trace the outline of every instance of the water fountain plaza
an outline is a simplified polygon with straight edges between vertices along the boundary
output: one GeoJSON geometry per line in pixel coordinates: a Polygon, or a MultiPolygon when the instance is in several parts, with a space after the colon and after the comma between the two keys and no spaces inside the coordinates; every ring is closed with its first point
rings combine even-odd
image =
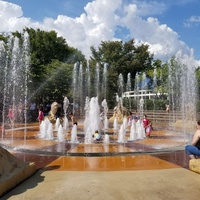
{"type": "MultiPolygon", "coordinates": [[[[51,123],[50,119],[45,119],[39,126],[38,122],[28,123],[25,114],[23,123],[17,123],[13,126],[5,127],[5,131],[2,129],[0,141],[1,147],[1,156],[8,164],[17,166],[10,161],[18,159],[24,162],[34,162],[37,169],[47,169],[65,171],[112,171],[158,169],[172,169],[181,167],[188,168],[188,158],[185,154],[184,147],[190,140],[193,126],[188,127],[188,121],[191,126],[195,120],[196,115],[194,106],[196,97],[195,96],[194,68],[190,64],[193,62],[191,57],[185,57],[178,54],[177,57],[178,72],[171,64],[169,71],[174,72],[169,75],[169,83],[170,101],[172,109],[169,114],[161,111],[152,111],[151,113],[145,109],[145,103],[142,98],[137,98],[138,102],[137,108],[141,117],[145,112],[153,121],[154,130],[152,131],[151,138],[145,138],[141,124],[133,124],[130,130],[127,127],[127,119],[124,114],[122,108],[122,100],[126,84],[126,91],[131,91],[130,74],[128,74],[127,83],[125,84],[121,73],[119,77],[118,83],[119,87],[119,93],[116,99],[116,103],[115,108],[108,109],[106,100],[107,80],[107,65],[105,64],[102,73],[98,65],[96,67],[95,89],[96,93],[92,98],[89,89],[91,86],[89,65],[84,74],[81,64],[77,63],[74,65],[73,82],[73,105],[79,105],[79,112],[83,117],[78,118],[78,126],[72,125],[66,115],[70,103],[66,96],[63,101],[64,118],[60,121],[57,118],[55,123],[51,123]],[[96,129],[100,132],[102,137],[101,141],[95,141],[92,136],[96,129]],[[16,159],[9,157],[2,149],[9,151],[16,159]],[[179,89],[184,92],[177,93],[175,85],[179,85],[179,89]],[[100,92],[104,99],[103,101],[99,101],[98,97],[100,92]],[[179,105],[180,114],[178,115],[175,108],[179,105]],[[103,121],[100,117],[103,110],[104,116],[103,121]],[[86,77],[82,76],[86,73],[86,77]]],[[[28,40],[25,40],[22,50],[18,45],[17,39],[14,39],[14,43],[10,47],[10,60],[6,63],[7,57],[3,45],[0,46],[1,60],[5,61],[1,66],[1,72],[4,76],[4,84],[2,118],[2,124],[6,123],[6,117],[7,101],[10,100],[9,104],[16,106],[23,102],[26,106],[28,97],[27,98],[28,64],[29,60],[28,53],[28,40]],[[23,58],[19,59],[22,54],[23,58]]],[[[11,167],[3,166],[4,174],[6,174],[11,167]]],[[[137,95],[139,90],[136,84],[134,91],[137,95]]],[[[156,86],[156,69],[155,71],[154,83],[156,86]]],[[[23,166],[20,162],[19,166],[23,166]]]]}
{"type": "MultiPolygon", "coordinates": [[[[52,123],[46,118],[39,127],[38,124],[28,124],[25,116],[25,122],[9,129],[6,129],[6,134],[2,134],[1,143],[4,148],[26,152],[35,152],[44,154],[69,155],[96,155],[100,156],[109,155],[125,155],[158,152],[171,151],[183,149],[184,145],[188,143],[191,138],[191,127],[188,128],[188,122],[193,123],[196,116],[194,105],[196,97],[195,98],[194,68],[188,67],[191,57],[181,57],[181,55],[177,55],[178,71],[175,71],[174,66],[169,65],[172,72],[169,76],[169,88],[172,92],[170,97],[172,108],[170,115],[159,114],[169,119],[164,120],[166,126],[160,125],[163,124],[157,117],[154,123],[154,128],[151,139],[146,139],[141,119],[137,123],[133,122],[129,131],[127,125],[127,117],[123,109],[123,99],[125,85],[128,92],[132,87],[130,81],[130,72],[127,76],[127,84],[124,83],[122,74],[119,74],[118,84],[119,88],[119,94],[116,98],[116,106],[108,117],[108,108],[106,100],[107,78],[107,64],[105,64],[101,73],[98,63],[96,67],[96,84],[95,82],[96,92],[95,97],[89,98],[91,84],[89,65],[83,74],[83,68],[81,63],[75,63],[73,74],[73,105],[79,105],[79,112],[83,117],[79,119],[78,126],[74,127],[70,125],[66,114],[70,103],[67,97],[64,98],[63,103],[64,118],[62,124],[57,118],[56,123],[52,123]],[[180,83],[180,91],[184,90],[177,103],[177,95],[174,91],[174,85],[180,83]],[[101,140],[96,142],[92,136],[97,129],[101,134],[101,140]],[[177,115],[174,110],[177,104],[180,104],[181,114],[177,120],[177,115]],[[101,103],[98,97],[100,94],[105,97],[101,103]],[[101,111],[105,114],[103,121],[100,119],[101,111]],[[193,103],[188,97],[189,95],[194,101],[193,103]],[[183,75],[178,78],[178,73],[183,75]],[[174,122],[167,120],[172,118],[174,122]],[[171,76],[174,72],[176,76],[171,76]],[[187,89],[183,88],[187,85],[187,89]],[[118,111],[122,112],[119,115],[118,111]]],[[[16,84],[19,84],[17,78],[19,69],[16,62],[19,49],[16,39],[13,49],[13,56],[11,59],[11,67],[5,68],[5,82],[8,78],[9,70],[14,70],[12,86],[12,96],[8,97],[12,99],[14,104],[19,104],[15,101],[16,97],[16,84]]],[[[142,119],[143,114],[148,112],[145,108],[143,96],[139,95],[138,83],[139,81],[137,73],[135,91],[138,102],[138,110],[142,119]]],[[[22,87],[27,93],[27,79],[25,76],[22,87]]],[[[4,101],[8,98],[7,85],[5,84],[4,101]]],[[[156,115],[156,111],[150,114],[152,121],[156,115]]],[[[20,98],[26,103],[27,99],[26,94],[20,98]]],[[[154,86],[156,86],[156,69],[154,72],[154,86]]],[[[3,123],[5,120],[5,107],[3,110],[3,123]]],[[[24,61],[27,67],[28,58],[24,61]]],[[[145,73],[142,78],[145,80],[145,73]]]]}

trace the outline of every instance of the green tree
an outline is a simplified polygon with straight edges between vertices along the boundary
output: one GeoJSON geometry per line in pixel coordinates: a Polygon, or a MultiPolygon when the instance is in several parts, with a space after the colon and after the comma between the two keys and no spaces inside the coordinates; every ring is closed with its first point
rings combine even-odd
{"type": "MultiPolygon", "coordinates": [[[[26,29],[29,35],[30,45],[30,51],[31,61],[30,65],[31,69],[31,75],[32,81],[30,85],[29,84],[30,91],[37,91],[37,95],[41,98],[38,99],[43,99],[47,97],[52,98],[56,96],[61,97],[61,93],[64,94],[67,92],[62,90],[60,83],[65,84],[64,82],[56,80],[51,79],[50,77],[58,77],[54,74],[59,74],[60,80],[63,80],[63,78],[68,79],[64,73],[59,73],[64,71],[63,67],[65,62],[71,65],[66,70],[71,70],[74,63],[78,61],[84,61],[85,59],[84,55],[81,52],[74,48],[69,46],[64,38],[58,37],[56,32],[52,31],[48,32],[37,29],[38,30],[30,29],[26,29]],[[45,82],[49,82],[50,79],[52,84],[44,84],[45,82]],[[58,84],[53,84],[55,82],[58,84]]],[[[67,88],[69,91],[70,89],[68,86],[67,88]]],[[[68,75],[72,72],[68,73],[68,75]]]]}
{"type": "Polygon", "coordinates": [[[116,100],[113,98],[118,91],[118,84],[117,82],[120,72],[123,76],[124,81],[126,84],[127,80],[127,74],[131,72],[132,81],[132,85],[134,85],[134,79],[137,72],[142,72],[153,67],[152,66],[153,55],[149,53],[148,49],[148,45],[140,44],[142,45],[136,46],[135,47],[135,42],[133,39],[127,42],[117,41],[102,41],[97,50],[92,45],[91,50],[92,55],[91,58],[91,62],[94,63],[100,63],[102,67],[104,62],[109,64],[108,73],[108,101],[111,105],[116,100]]]}

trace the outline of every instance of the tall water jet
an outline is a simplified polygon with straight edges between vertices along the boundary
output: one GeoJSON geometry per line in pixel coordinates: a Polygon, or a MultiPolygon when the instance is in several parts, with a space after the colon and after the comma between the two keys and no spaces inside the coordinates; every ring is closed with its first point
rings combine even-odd
{"type": "Polygon", "coordinates": [[[86,96],[90,97],[91,83],[90,70],[89,65],[87,65],[86,70],[86,86],[85,84],[86,92],[86,96]]]}
{"type": "Polygon", "coordinates": [[[79,67],[78,83],[78,87],[75,89],[78,90],[78,95],[79,95],[78,97],[77,108],[80,116],[82,116],[83,112],[82,114],[83,110],[82,111],[83,106],[83,98],[84,100],[83,91],[83,69],[82,62],[79,67]]]}
{"type": "MultiPolygon", "coordinates": [[[[131,73],[128,73],[127,76],[126,90],[126,92],[130,92],[132,88],[131,85],[131,73]]],[[[128,96],[128,99],[125,100],[127,100],[126,105],[129,110],[131,110],[131,106],[132,108],[131,104],[131,100],[128,96]]]]}
{"type": "Polygon", "coordinates": [[[176,55],[175,59],[170,62],[169,67],[169,87],[170,103],[173,110],[179,110],[182,114],[182,122],[181,129],[182,127],[184,134],[188,128],[188,126],[195,127],[196,115],[196,111],[197,89],[197,85],[196,80],[195,71],[197,64],[193,57],[193,52],[191,52],[191,55],[184,55],[180,52],[179,51],[176,55]]]}
{"type": "MultiPolygon", "coordinates": [[[[139,93],[139,81],[140,83],[139,78],[139,74],[137,73],[136,72],[135,81],[134,94],[136,95],[140,94],[139,93]]],[[[139,98],[140,97],[136,96],[136,99],[135,97],[137,104],[137,110],[139,110],[139,106],[140,108],[139,103],[139,98]]]]}
{"type": "Polygon", "coordinates": [[[92,97],[89,102],[89,98],[86,98],[85,113],[86,111],[84,125],[84,129],[86,132],[85,143],[91,143],[92,141],[92,137],[96,130],[100,131],[100,108],[98,102],[98,97],[92,97]]]}
{"type": "MultiPolygon", "coordinates": [[[[27,85],[28,81],[29,69],[30,58],[29,53],[29,37],[26,31],[22,36],[21,42],[17,37],[9,36],[8,41],[5,45],[1,41],[1,54],[0,56],[2,60],[1,65],[3,74],[2,75],[3,79],[2,83],[3,89],[3,106],[2,121],[3,127],[5,122],[5,116],[7,116],[8,106],[12,107],[12,111],[14,114],[14,121],[25,122],[24,133],[24,141],[26,141],[26,109],[22,109],[27,107],[27,103],[28,89],[27,85]]],[[[14,129],[14,123],[12,123],[11,128],[14,129]]],[[[13,133],[12,135],[12,141],[13,139],[13,133]]],[[[3,133],[2,138],[3,140],[3,133]]]]}
{"type": "Polygon", "coordinates": [[[102,89],[100,90],[104,93],[103,94],[104,99],[106,99],[107,89],[107,72],[108,64],[106,63],[104,63],[103,74],[102,89]]]}
{"type": "MultiPolygon", "coordinates": [[[[3,100],[2,117],[2,123],[1,127],[2,127],[1,131],[2,139],[3,141],[4,135],[5,120],[6,102],[7,85],[7,81],[8,75],[7,77],[8,71],[8,63],[6,62],[7,60],[6,49],[5,49],[3,41],[0,41],[0,56],[1,64],[0,66],[2,70],[0,70],[0,72],[3,72],[2,76],[3,78],[3,82],[2,82],[4,86],[3,91],[3,100]]],[[[10,46],[9,44],[8,46],[10,46]]]]}
{"type": "Polygon", "coordinates": [[[67,130],[69,127],[68,119],[66,115],[69,105],[69,101],[67,97],[64,97],[63,106],[64,113],[63,128],[65,130],[67,130]]]}
{"type": "MultiPolygon", "coordinates": [[[[30,60],[30,49],[29,36],[27,32],[25,32],[24,35],[23,40],[24,38],[23,47],[23,63],[21,63],[25,66],[24,75],[24,108],[27,108],[28,103],[27,98],[28,100],[28,78],[29,74],[30,60]]],[[[26,125],[27,123],[27,109],[24,109],[24,123],[25,125],[24,130],[24,144],[26,143],[27,129],[26,125]]],[[[21,106],[22,102],[20,102],[19,106],[21,106]]],[[[21,108],[20,108],[21,110],[23,109],[21,108]]],[[[23,75],[23,72],[22,73],[23,75]]]]}
{"type": "Polygon", "coordinates": [[[122,97],[122,95],[124,91],[124,80],[122,75],[120,72],[118,79],[118,93],[119,97],[122,97]]]}
{"type": "Polygon", "coordinates": [[[106,99],[105,98],[102,102],[102,104],[101,104],[103,108],[103,115],[102,113],[103,117],[102,115],[103,121],[103,128],[104,130],[108,129],[108,117],[107,119],[108,108],[106,99]]]}
{"type": "Polygon", "coordinates": [[[96,96],[99,97],[99,90],[100,76],[100,68],[98,63],[97,62],[96,69],[96,76],[95,80],[96,92],[96,96]]]}
{"type": "MultiPolygon", "coordinates": [[[[157,92],[157,70],[158,69],[154,68],[153,77],[153,85],[152,83],[153,87],[153,93],[157,94],[158,90],[157,92]]],[[[155,98],[153,98],[153,120],[155,117],[155,98]]]]}
{"type": "Polygon", "coordinates": [[[77,105],[78,93],[79,90],[77,90],[81,88],[78,87],[78,62],[74,64],[73,73],[72,85],[73,91],[73,113],[75,113],[75,106],[77,105]]]}

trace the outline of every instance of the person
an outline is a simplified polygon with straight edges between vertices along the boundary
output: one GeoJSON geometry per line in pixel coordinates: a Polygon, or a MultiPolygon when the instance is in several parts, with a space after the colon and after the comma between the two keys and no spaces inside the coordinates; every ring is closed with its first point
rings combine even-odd
{"type": "Polygon", "coordinates": [[[200,157],[200,120],[198,120],[197,123],[197,129],[194,134],[192,141],[193,142],[189,145],[186,145],[185,150],[187,154],[188,154],[191,159],[195,159],[199,157],[200,157]]]}
{"type": "Polygon", "coordinates": [[[147,115],[144,115],[143,118],[143,124],[145,131],[145,133],[146,137],[150,137],[150,136],[152,129],[152,125],[151,121],[147,118],[147,115]]]}
{"type": "Polygon", "coordinates": [[[94,140],[99,141],[101,140],[101,136],[98,130],[96,130],[94,134],[94,140]]]}
{"type": "Polygon", "coordinates": [[[166,104],[166,112],[169,113],[170,109],[169,104],[166,104]]]}
{"type": "Polygon", "coordinates": [[[137,109],[134,116],[134,119],[140,119],[137,109]]]}
{"type": "Polygon", "coordinates": [[[73,126],[74,125],[78,125],[78,123],[76,119],[73,114],[74,113],[70,113],[70,115],[69,115],[73,126]]]}
{"type": "Polygon", "coordinates": [[[32,121],[35,120],[35,116],[36,118],[35,114],[35,112],[37,116],[37,107],[35,102],[31,102],[29,109],[30,117],[31,122],[32,121]]]}
{"type": "Polygon", "coordinates": [[[39,109],[38,118],[37,118],[39,122],[40,125],[41,123],[44,119],[44,115],[43,108],[42,105],[39,109]]]}
{"type": "Polygon", "coordinates": [[[133,116],[132,112],[129,112],[128,123],[129,131],[130,129],[132,124],[133,118],[133,116]]]}
{"type": "Polygon", "coordinates": [[[14,125],[15,116],[14,115],[14,108],[11,104],[8,111],[8,117],[10,121],[10,126],[13,127],[14,125]]]}

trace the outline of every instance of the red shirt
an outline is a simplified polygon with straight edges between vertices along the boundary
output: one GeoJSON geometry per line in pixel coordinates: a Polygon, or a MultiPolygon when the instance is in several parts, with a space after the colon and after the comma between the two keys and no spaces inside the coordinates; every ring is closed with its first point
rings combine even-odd
{"type": "Polygon", "coordinates": [[[143,126],[145,127],[149,124],[149,120],[147,119],[143,119],[143,126]]]}

